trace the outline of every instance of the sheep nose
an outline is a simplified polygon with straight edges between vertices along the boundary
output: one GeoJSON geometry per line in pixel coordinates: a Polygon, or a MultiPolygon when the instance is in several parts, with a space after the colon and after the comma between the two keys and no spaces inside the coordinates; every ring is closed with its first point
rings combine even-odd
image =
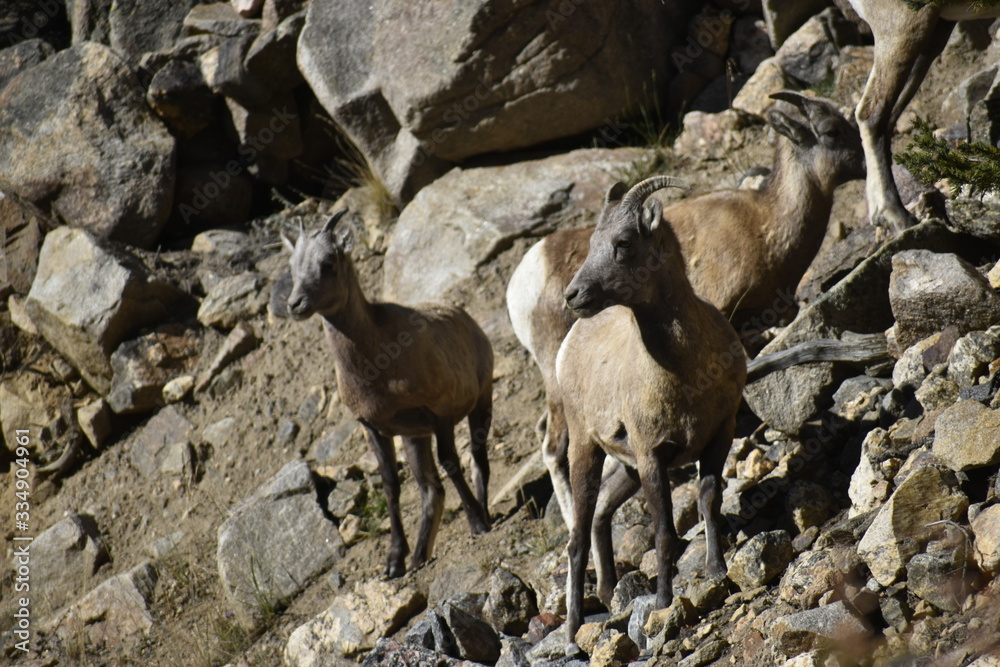
{"type": "Polygon", "coordinates": [[[564,298],[567,304],[572,307],[573,302],[578,298],[580,289],[570,286],[565,290],[564,294],[564,298]]]}
{"type": "Polygon", "coordinates": [[[291,295],[288,299],[287,304],[288,310],[292,313],[300,313],[305,304],[305,298],[301,295],[291,295]]]}

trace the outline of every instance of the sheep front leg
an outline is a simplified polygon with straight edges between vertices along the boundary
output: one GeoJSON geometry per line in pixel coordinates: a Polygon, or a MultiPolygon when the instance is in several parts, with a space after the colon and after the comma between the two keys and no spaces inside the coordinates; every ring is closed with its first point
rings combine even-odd
{"type": "Polygon", "coordinates": [[[668,473],[668,456],[673,445],[669,443],[662,443],[647,454],[637,447],[633,449],[644,454],[637,461],[640,479],[655,532],[655,546],[657,554],[658,568],[656,608],[667,608],[672,601],[672,581],[674,564],[679,541],[673,522],[672,505],[668,473]]]}
{"type": "Polygon", "coordinates": [[[601,484],[601,475],[605,453],[591,443],[586,443],[575,452],[571,446],[569,466],[572,489],[574,520],[568,548],[569,560],[569,575],[567,579],[566,603],[567,607],[566,632],[566,655],[570,656],[578,654],[580,650],[574,638],[582,623],[584,583],[590,546],[590,532],[601,484]]]}
{"type": "Polygon", "coordinates": [[[442,515],[444,502],[444,491],[433,456],[431,437],[409,437],[403,439],[407,459],[420,491],[422,506],[422,519],[416,544],[410,564],[411,570],[420,567],[431,558],[442,515]]]}
{"type": "Polygon", "coordinates": [[[474,496],[465,480],[455,445],[453,427],[447,424],[437,424],[435,428],[435,435],[439,462],[457,491],[463,506],[472,534],[477,535],[489,532],[490,524],[485,509],[474,496]]]}
{"type": "Polygon", "coordinates": [[[386,496],[390,523],[390,536],[391,542],[384,574],[389,578],[397,578],[405,573],[405,559],[409,551],[402,522],[399,503],[400,484],[392,438],[380,434],[369,424],[362,421],[369,444],[378,461],[383,485],[383,490],[386,496]]]}
{"type": "Polygon", "coordinates": [[[597,584],[598,596],[609,609],[617,579],[612,540],[612,521],[615,511],[626,501],[634,495],[641,485],[636,471],[614,459],[607,459],[611,463],[605,466],[608,471],[601,482],[592,528],[593,552],[597,574],[597,584]]]}
{"type": "Polygon", "coordinates": [[[699,460],[700,483],[698,501],[699,512],[705,523],[706,547],[706,573],[713,578],[721,578],[727,574],[727,567],[723,555],[720,527],[722,494],[719,487],[725,460],[731,447],[735,426],[735,414],[708,443],[699,460]]]}
{"type": "Polygon", "coordinates": [[[487,490],[490,473],[490,468],[487,445],[487,440],[492,421],[492,388],[488,388],[480,399],[479,403],[468,416],[468,423],[470,431],[470,449],[473,461],[472,478],[476,496],[488,516],[488,494],[487,490]]]}

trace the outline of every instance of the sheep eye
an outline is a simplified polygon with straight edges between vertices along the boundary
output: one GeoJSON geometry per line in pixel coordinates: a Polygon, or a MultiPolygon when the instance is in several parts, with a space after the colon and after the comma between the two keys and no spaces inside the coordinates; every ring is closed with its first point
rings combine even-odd
{"type": "Polygon", "coordinates": [[[623,249],[629,249],[632,245],[631,240],[624,239],[617,242],[616,248],[623,249]]]}

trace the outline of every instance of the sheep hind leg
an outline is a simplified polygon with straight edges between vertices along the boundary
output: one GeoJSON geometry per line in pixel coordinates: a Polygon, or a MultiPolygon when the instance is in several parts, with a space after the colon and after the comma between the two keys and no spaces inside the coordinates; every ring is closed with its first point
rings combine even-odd
{"type": "Polygon", "coordinates": [[[455,445],[453,427],[449,425],[439,424],[435,430],[438,458],[441,465],[457,491],[463,506],[472,534],[477,535],[487,533],[490,528],[490,523],[485,509],[473,494],[465,479],[455,445]]]}
{"type": "Polygon", "coordinates": [[[431,437],[409,437],[403,439],[407,459],[420,491],[422,507],[422,519],[414,551],[411,559],[410,568],[415,569],[423,565],[431,558],[442,515],[444,502],[444,490],[433,458],[431,437]]]}
{"type": "Polygon", "coordinates": [[[568,464],[568,432],[561,402],[550,394],[546,416],[546,427],[542,442],[542,452],[543,460],[549,472],[555,495],[566,526],[571,531],[573,527],[573,507],[568,464]]]}
{"type": "Polygon", "coordinates": [[[479,403],[468,416],[468,422],[470,434],[470,449],[473,461],[472,474],[473,487],[477,498],[488,516],[488,484],[490,473],[490,465],[488,455],[487,441],[492,421],[492,389],[484,393],[479,403]]]}
{"type": "Polygon", "coordinates": [[[598,596],[609,609],[617,579],[612,541],[612,519],[615,512],[622,504],[634,495],[641,485],[636,471],[614,459],[608,459],[613,464],[604,468],[608,471],[601,484],[592,529],[593,553],[597,574],[598,596]]]}
{"type": "Polygon", "coordinates": [[[380,434],[369,424],[362,422],[370,446],[378,461],[389,513],[391,542],[384,574],[389,578],[401,577],[405,572],[405,559],[409,551],[402,522],[399,501],[400,484],[392,438],[380,434]]]}
{"type": "Polygon", "coordinates": [[[939,10],[933,7],[926,7],[916,12],[893,4],[883,7],[877,4],[867,9],[873,13],[867,17],[875,38],[875,48],[873,68],[855,113],[861,135],[867,168],[866,193],[871,223],[889,228],[896,234],[913,224],[913,219],[903,206],[891,172],[891,139],[894,128],[889,122],[898,116],[903,107],[898,102],[905,89],[915,90],[915,78],[911,81],[911,72],[920,53],[927,48],[939,10]]]}
{"type": "Polygon", "coordinates": [[[720,527],[721,521],[721,507],[722,495],[720,487],[723,466],[731,446],[735,427],[735,415],[713,436],[703,451],[699,463],[700,478],[698,504],[700,514],[705,523],[706,547],[706,570],[709,576],[719,579],[727,574],[727,568],[723,555],[720,527]]]}

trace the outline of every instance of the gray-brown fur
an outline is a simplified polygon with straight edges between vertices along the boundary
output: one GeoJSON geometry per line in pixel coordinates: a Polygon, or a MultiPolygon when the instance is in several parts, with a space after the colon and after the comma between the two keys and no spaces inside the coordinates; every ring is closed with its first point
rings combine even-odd
{"type": "MultiPolygon", "coordinates": [[[[738,330],[750,327],[750,322],[761,310],[772,306],[782,293],[792,293],[824,239],[836,186],[865,175],[858,129],[829,102],[792,93],[777,94],[800,110],[794,114],[772,111],[768,120],[779,133],[770,180],[761,191],[725,189],[687,198],[664,209],[663,216],[677,234],[694,291],[729,315],[738,330]]],[[[522,276],[522,266],[515,271],[508,294],[508,305],[519,339],[530,349],[543,376],[548,400],[543,450],[564,516],[570,506],[565,458],[566,435],[554,373],[556,352],[572,324],[563,303],[552,295],[561,293],[585,260],[593,228],[557,231],[540,242],[544,269],[535,276],[522,276]],[[543,283],[535,288],[539,296],[535,301],[521,299],[514,293],[531,280],[543,283]]]]}
{"type": "Polygon", "coordinates": [[[471,317],[461,308],[430,304],[413,307],[389,303],[370,303],[362,293],[350,255],[350,232],[345,226],[338,232],[336,224],[346,211],[339,211],[322,230],[303,232],[295,244],[284,238],[292,253],[290,263],[293,286],[288,299],[289,313],[298,320],[320,314],[332,352],[340,398],[365,428],[367,439],[378,460],[388,503],[391,532],[391,544],[385,573],[392,578],[405,572],[404,560],[409,551],[399,511],[399,481],[392,436],[402,436],[408,462],[420,489],[424,512],[410,568],[418,567],[430,558],[442,513],[444,492],[432,455],[431,436],[436,437],[438,460],[459,492],[473,535],[489,531],[489,520],[486,509],[489,468],[485,441],[491,424],[493,352],[489,340],[471,317]],[[474,495],[465,480],[456,451],[453,432],[455,424],[467,416],[470,424],[474,495]]]}
{"type": "MultiPolygon", "coordinates": [[[[574,517],[569,547],[570,573],[567,585],[567,622],[568,652],[575,652],[574,636],[581,623],[584,573],[592,539],[598,573],[598,595],[609,604],[616,578],[611,541],[611,517],[616,509],[641,486],[653,520],[658,561],[657,607],[667,606],[671,599],[672,571],[679,545],[673,524],[668,469],[696,461],[700,462],[699,508],[706,523],[707,550],[706,569],[711,576],[723,576],[726,571],[719,534],[722,466],[730,447],[746,374],[745,359],[738,336],[717,308],[697,296],[687,278],[678,239],[663,218],[659,201],[620,203],[626,188],[616,183],[589,242],[589,255],[565,291],[567,305],[583,318],[575,323],[558,351],[556,371],[569,435],[569,465],[574,517]],[[622,462],[601,487],[601,476],[606,454],[622,462]]],[[[662,176],[651,185],[670,184],[662,176]]]]}

